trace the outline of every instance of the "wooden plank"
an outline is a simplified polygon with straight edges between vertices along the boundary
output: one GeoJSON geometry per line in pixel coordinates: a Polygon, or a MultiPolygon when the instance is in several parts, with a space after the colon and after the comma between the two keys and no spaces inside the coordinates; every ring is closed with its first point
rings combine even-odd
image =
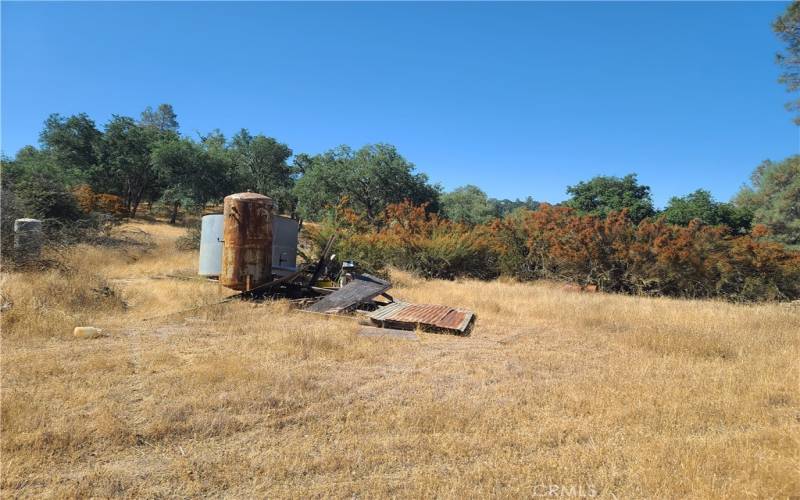
{"type": "Polygon", "coordinates": [[[355,279],[340,289],[326,296],[319,301],[306,308],[307,311],[333,314],[341,313],[355,308],[358,304],[370,301],[375,297],[388,290],[391,286],[389,282],[367,274],[362,275],[355,275],[355,279]]]}
{"type": "Polygon", "coordinates": [[[311,276],[305,286],[312,286],[316,282],[324,267],[329,254],[332,248],[334,242],[336,238],[336,234],[332,234],[326,244],[324,248],[317,264],[311,276]]]}

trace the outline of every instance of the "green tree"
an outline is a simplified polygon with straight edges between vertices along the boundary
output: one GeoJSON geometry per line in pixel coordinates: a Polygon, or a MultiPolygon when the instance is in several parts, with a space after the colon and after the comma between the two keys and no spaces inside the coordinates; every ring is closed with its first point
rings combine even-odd
{"type": "Polygon", "coordinates": [[[733,232],[742,234],[749,231],[751,226],[752,214],[749,210],[735,206],[731,203],[718,202],[714,200],[710,191],[699,189],[683,197],[672,197],[662,213],[668,223],[679,225],[688,226],[691,221],[697,219],[708,225],[724,225],[730,227],[733,232]]]}
{"type": "Polygon", "coordinates": [[[540,207],[540,202],[534,200],[529,195],[525,200],[517,199],[513,200],[507,199],[490,199],[489,201],[494,205],[497,218],[503,218],[521,209],[536,210],[540,207]]]}
{"type": "Polygon", "coordinates": [[[163,186],[162,201],[172,206],[170,222],[175,223],[179,207],[190,205],[201,207],[211,200],[216,199],[222,196],[225,185],[226,170],[225,165],[220,159],[213,156],[201,146],[188,139],[165,142],[158,145],[152,152],[152,160],[159,182],[163,186]]]}
{"type": "Polygon", "coordinates": [[[222,198],[226,195],[240,190],[241,182],[232,154],[228,147],[228,143],[223,133],[216,129],[205,136],[201,136],[201,146],[208,155],[208,160],[216,178],[216,197],[222,198]]]}
{"type": "Polygon", "coordinates": [[[496,207],[482,190],[476,186],[472,185],[466,185],[455,189],[452,191],[441,196],[441,213],[446,217],[452,221],[474,225],[485,223],[494,217],[496,213],[496,207]]]}
{"type": "Polygon", "coordinates": [[[200,135],[200,140],[203,145],[207,150],[222,151],[227,150],[227,141],[223,133],[219,129],[215,129],[205,135],[200,135]]]}
{"type": "MultiPolygon", "coordinates": [[[[27,146],[19,152],[14,160],[3,159],[0,168],[3,186],[3,196],[9,198],[3,200],[4,216],[13,214],[14,218],[25,217],[44,219],[54,219],[65,222],[77,220],[84,217],[70,188],[80,182],[80,177],[75,177],[73,171],[64,168],[52,155],[27,146]]],[[[4,231],[10,228],[4,226],[4,231]]]]}
{"type": "Polygon", "coordinates": [[[177,115],[170,104],[161,104],[155,111],[149,106],[141,113],[140,124],[145,127],[150,127],[158,130],[162,132],[171,132],[177,134],[179,127],[177,119],[177,115]]]}
{"type": "Polygon", "coordinates": [[[246,129],[242,129],[231,139],[230,152],[241,190],[251,190],[272,197],[279,210],[288,213],[292,212],[296,204],[292,190],[295,182],[294,176],[295,172],[287,163],[293,152],[287,145],[279,142],[273,138],[262,135],[252,136],[246,129]]]}
{"type": "Polygon", "coordinates": [[[160,142],[168,139],[160,130],[139,126],[132,118],[114,115],[105,128],[100,148],[100,158],[98,166],[93,173],[93,186],[97,186],[98,190],[118,195],[123,198],[127,212],[134,218],[142,199],[147,195],[155,198],[159,194],[153,189],[156,185],[157,176],[151,161],[150,152],[160,142]]]}
{"type": "Polygon", "coordinates": [[[304,217],[318,220],[328,208],[340,202],[346,196],[352,207],[374,224],[388,204],[401,202],[407,199],[416,204],[428,203],[429,210],[437,212],[440,188],[429,184],[427,175],[415,172],[415,167],[398,153],[395,147],[387,144],[366,145],[356,152],[345,145],[316,156],[298,155],[294,164],[302,174],[295,187],[299,211],[304,217]]]}
{"type": "Polygon", "coordinates": [[[637,223],[647,217],[651,216],[655,213],[649,187],[638,183],[636,174],[629,174],[622,178],[611,176],[597,176],[592,179],[567,188],[567,193],[573,196],[565,204],[583,213],[598,215],[604,217],[610,212],[628,209],[630,218],[637,223]]]}
{"type": "Polygon", "coordinates": [[[19,209],[17,200],[14,191],[14,184],[13,175],[9,175],[9,171],[13,168],[15,164],[13,160],[4,155],[0,155],[0,178],[3,180],[0,183],[0,257],[5,257],[12,254],[11,250],[14,238],[13,225],[16,219],[24,217],[24,215],[19,209]]]}
{"type": "MultiPolygon", "coordinates": [[[[795,0],[787,7],[786,11],[773,22],[773,30],[781,41],[785,43],[786,47],[785,53],[776,54],[776,62],[783,67],[784,71],[779,80],[780,83],[784,84],[789,92],[796,92],[800,87],[800,2],[795,0]]],[[[787,108],[791,111],[800,111],[800,98],[787,104],[787,108]]],[[[800,124],[800,113],[795,118],[795,123],[800,124]]]]}
{"type": "Polygon", "coordinates": [[[751,176],[751,186],[744,186],[735,199],[736,205],[745,209],[751,210],[753,214],[753,223],[766,225],[771,231],[775,240],[791,245],[800,245],[800,155],[795,155],[783,161],[775,163],[768,160],[759,165],[751,176]]]}
{"type": "Polygon", "coordinates": [[[64,169],[71,169],[84,173],[88,171],[97,164],[98,148],[102,134],[96,127],[94,122],[84,113],[67,117],[52,113],[45,121],[43,130],[40,134],[40,142],[44,151],[51,155],[60,167],[64,169]]]}

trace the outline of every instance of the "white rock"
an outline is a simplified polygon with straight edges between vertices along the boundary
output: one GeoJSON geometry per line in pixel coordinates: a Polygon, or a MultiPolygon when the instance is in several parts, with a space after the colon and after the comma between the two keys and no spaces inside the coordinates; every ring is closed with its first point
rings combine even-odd
{"type": "Polygon", "coordinates": [[[73,334],[76,338],[96,338],[102,336],[102,329],[97,328],[93,327],[75,327],[73,334]]]}

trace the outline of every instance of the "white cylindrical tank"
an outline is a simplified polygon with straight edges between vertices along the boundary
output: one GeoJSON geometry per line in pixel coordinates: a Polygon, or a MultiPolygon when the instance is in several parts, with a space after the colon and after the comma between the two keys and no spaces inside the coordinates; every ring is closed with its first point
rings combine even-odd
{"type": "Polygon", "coordinates": [[[299,224],[298,220],[282,216],[274,216],[273,221],[272,273],[282,277],[286,276],[296,271],[296,263],[298,242],[299,224]]]}
{"type": "Polygon", "coordinates": [[[201,223],[201,233],[199,253],[199,270],[198,274],[201,276],[219,276],[221,273],[223,242],[223,234],[224,216],[221,214],[203,216],[201,223]]]}
{"type": "Polygon", "coordinates": [[[23,218],[14,221],[13,229],[14,231],[14,248],[16,259],[21,262],[34,261],[39,259],[43,241],[42,221],[37,219],[23,218]]]}

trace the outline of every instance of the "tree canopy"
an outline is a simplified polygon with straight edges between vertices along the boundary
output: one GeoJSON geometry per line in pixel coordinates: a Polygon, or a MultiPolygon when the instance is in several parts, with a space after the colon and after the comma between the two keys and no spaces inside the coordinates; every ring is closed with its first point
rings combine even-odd
{"type": "MultiPolygon", "coordinates": [[[[272,137],[261,135],[252,136],[247,129],[241,129],[231,140],[229,151],[238,179],[239,190],[250,190],[268,195],[274,200],[279,210],[290,213],[294,210],[296,204],[293,193],[295,170],[289,166],[288,161],[293,154],[292,149],[272,137]]],[[[220,139],[212,137],[212,141],[220,139]]]]}
{"type": "Polygon", "coordinates": [[[525,200],[517,199],[513,200],[507,199],[496,199],[492,198],[489,200],[494,206],[496,216],[499,218],[505,217],[521,209],[532,210],[536,210],[540,207],[541,203],[535,200],[529,195],[525,200]]]}
{"type": "Polygon", "coordinates": [[[636,174],[629,174],[621,178],[613,176],[597,176],[588,181],[583,181],[567,188],[567,193],[573,196],[565,204],[583,213],[597,215],[604,217],[613,211],[628,209],[631,220],[638,222],[647,217],[651,216],[655,213],[649,187],[638,183],[636,174]]]}
{"type": "Polygon", "coordinates": [[[790,245],[800,245],[800,155],[796,155],[778,163],[766,161],[757,167],[751,177],[751,185],[744,187],[737,196],[735,202],[737,206],[753,211],[753,223],[766,225],[773,234],[774,239],[790,245]]]}
{"type": "Polygon", "coordinates": [[[146,194],[154,194],[157,176],[151,161],[151,152],[160,141],[174,140],[176,136],[162,134],[160,130],[140,127],[133,118],[115,115],[106,125],[100,147],[99,163],[92,176],[92,187],[100,192],[116,194],[123,198],[126,210],[134,216],[141,202],[146,194]]]}
{"type": "Polygon", "coordinates": [[[170,132],[177,133],[179,128],[177,119],[177,115],[174,111],[172,105],[168,104],[161,104],[155,111],[149,106],[141,113],[140,124],[145,127],[151,127],[164,132],[170,132]]]}
{"type": "Polygon", "coordinates": [[[429,184],[427,175],[415,172],[415,167],[398,153],[395,147],[387,144],[366,145],[357,151],[344,145],[317,156],[299,155],[294,163],[302,174],[295,187],[300,213],[306,218],[320,218],[328,207],[335,206],[346,197],[353,208],[366,216],[370,222],[375,222],[387,205],[408,200],[416,204],[428,203],[429,210],[437,211],[440,188],[429,184]]]}
{"type": "Polygon", "coordinates": [[[496,216],[496,208],[494,204],[481,189],[473,185],[465,185],[441,196],[441,211],[443,215],[452,221],[474,225],[484,223],[496,216]]]}
{"type": "Polygon", "coordinates": [[[47,151],[63,169],[72,169],[84,173],[97,164],[97,153],[102,134],[96,127],[94,122],[84,113],[67,117],[52,113],[45,121],[43,130],[40,134],[40,141],[43,150],[47,151]]]}
{"type": "MultiPolygon", "coordinates": [[[[786,45],[785,52],[776,54],[776,61],[785,70],[779,78],[780,83],[784,84],[789,92],[795,92],[800,89],[800,2],[794,0],[787,8],[773,23],[773,30],[781,41],[786,45]]],[[[796,99],[787,104],[788,109],[796,112],[800,111],[800,99],[796,99]]],[[[796,114],[794,122],[800,125],[800,114],[796,114]]]]}
{"type": "MultiPolygon", "coordinates": [[[[445,194],[390,144],[366,145],[357,150],[344,145],[316,155],[297,154],[279,139],[241,129],[229,139],[218,129],[193,139],[179,134],[177,116],[170,104],[161,104],[157,109],[145,108],[140,119],[115,115],[99,130],[91,118],[83,113],[71,116],[51,115],[45,120],[40,137],[41,147],[25,146],[12,161],[3,157],[3,177],[27,215],[49,217],[62,213],[71,218],[75,213],[70,191],[79,189],[120,196],[121,211],[135,217],[142,202],[163,202],[170,207],[174,221],[179,207],[201,207],[234,192],[252,190],[273,197],[280,211],[318,220],[346,198],[349,207],[375,226],[383,225],[386,206],[407,201],[455,222],[476,226],[524,209],[537,210],[540,204],[529,197],[524,200],[492,199],[476,185],[465,185],[445,194]]],[[[752,185],[743,189],[733,203],[717,202],[706,189],[671,199],[662,214],[668,223],[687,226],[695,218],[708,225],[727,225],[736,233],[746,233],[753,222],[766,225],[777,241],[800,246],[800,186],[800,155],[778,163],[764,162],[752,175],[752,185]]],[[[614,211],[626,210],[634,223],[656,214],[648,185],[641,185],[634,173],[623,177],[599,176],[567,188],[570,198],[565,204],[583,214],[605,216],[614,211]]]]}
{"type": "Polygon", "coordinates": [[[683,197],[672,197],[662,213],[668,223],[686,226],[693,220],[699,220],[708,225],[723,225],[727,226],[736,233],[745,233],[750,230],[752,215],[748,209],[737,207],[730,203],[719,202],[714,200],[709,190],[699,189],[683,197]]]}
{"type": "Polygon", "coordinates": [[[226,194],[227,180],[227,165],[222,157],[212,155],[204,147],[186,138],[175,141],[163,142],[152,151],[152,160],[158,180],[162,187],[161,199],[172,207],[171,222],[175,223],[179,206],[193,205],[199,207],[214,199],[220,199],[226,194]]]}

